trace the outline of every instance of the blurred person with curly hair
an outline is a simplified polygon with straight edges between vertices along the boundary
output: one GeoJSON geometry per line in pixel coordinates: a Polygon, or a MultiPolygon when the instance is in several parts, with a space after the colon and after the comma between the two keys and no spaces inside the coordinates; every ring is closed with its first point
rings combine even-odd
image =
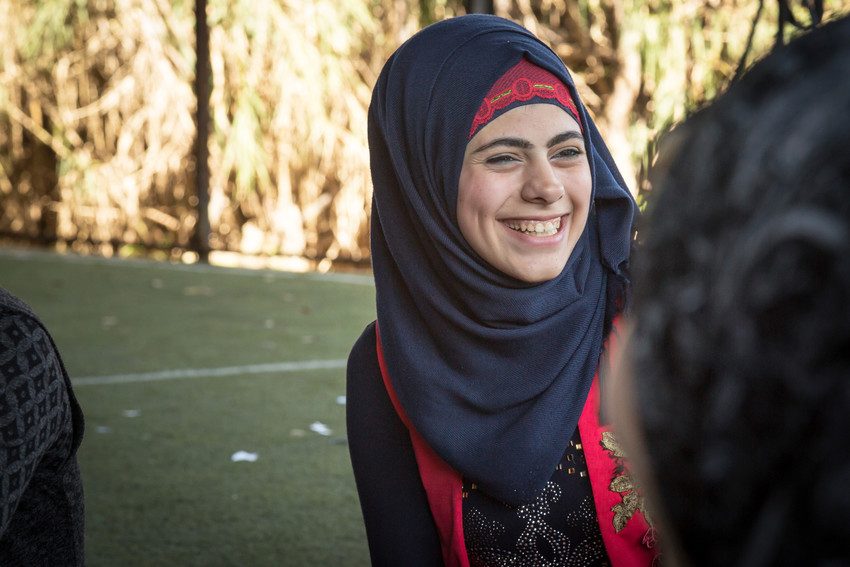
{"type": "Polygon", "coordinates": [[[654,174],[652,199],[638,237],[642,241],[634,262],[634,298],[631,337],[619,369],[617,385],[604,394],[663,538],[664,564],[717,566],[850,565],[850,266],[850,18],[829,23],[771,53],[714,102],[669,135],[654,174]]]}

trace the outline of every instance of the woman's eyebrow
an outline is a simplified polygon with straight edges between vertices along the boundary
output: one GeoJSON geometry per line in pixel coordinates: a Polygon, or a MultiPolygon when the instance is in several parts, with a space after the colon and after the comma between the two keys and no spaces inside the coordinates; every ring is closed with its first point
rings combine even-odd
{"type": "Polygon", "coordinates": [[[550,148],[565,141],[573,139],[578,139],[583,141],[583,135],[579,132],[574,130],[561,133],[553,137],[547,144],[547,148],[550,148]]]}
{"type": "Polygon", "coordinates": [[[528,149],[533,147],[532,143],[524,139],[505,137],[503,138],[498,138],[481,146],[472,152],[474,154],[500,145],[523,149],[528,149]]]}
{"type": "MultiPolygon", "coordinates": [[[[497,146],[505,146],[523,149],[531,149],[534,145],[526,139],[510,137],[503,137],[491,141],[481,146],[472,152],[473,154],[484,151],[497,146]]],[[[555,136],[547,142],[546,147],[550,148],[565,141],[573,139],[578,139],[583,141],[583,137],[581,133],[577,131],[566,131],[555,136]]]]}

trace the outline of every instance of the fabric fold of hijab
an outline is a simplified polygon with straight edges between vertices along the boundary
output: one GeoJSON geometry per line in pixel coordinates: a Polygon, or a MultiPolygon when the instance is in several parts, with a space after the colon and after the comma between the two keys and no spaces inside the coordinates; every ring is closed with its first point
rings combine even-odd
{"type": "Polygon", "coordinates": [[[471,15],[435,23],[412,37],[388,60],[375,87],[369,113],[369,139],[374,190],[371,233],[372,259],[376,285],[378,323],[389,375],[400,402],[414,427],[444,460],[494,498],[516,505],[534,499],[552,474],[573,433],[598,364],[606,329],[624,287],[636,207],[602,140],[579,99],[572,80],[560,59],[524,28],[495,16],[471,15]],[[470,129],[484,97],[499,78],[523,58],[553,74],[567,86],[578,108],[593,179],[592,206],[587,226],[560,277],[538,284],[523,283],[492,268],[471,249],[458,228],[456,210],[459,177],[470,129]]]}

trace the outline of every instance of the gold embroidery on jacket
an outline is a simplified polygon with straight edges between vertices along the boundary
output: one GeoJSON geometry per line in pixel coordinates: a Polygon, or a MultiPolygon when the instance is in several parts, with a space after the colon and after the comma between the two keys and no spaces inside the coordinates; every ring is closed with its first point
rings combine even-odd
{"type": "Polygon", "coordinates": [[[616,462],[615,475],[609,486],[610,490],[621,495],[622,501],[611,508],[614,513],[613,523],[616,532],[620,532],[638,510],[642,513],[651,529],[653,524],[645,508],[644,498],[639,494],[639,490],[630,471],[625,466],[623,462],[626,456],[612,432],[605,431],[602,435],[602,445],[616,462]]]}

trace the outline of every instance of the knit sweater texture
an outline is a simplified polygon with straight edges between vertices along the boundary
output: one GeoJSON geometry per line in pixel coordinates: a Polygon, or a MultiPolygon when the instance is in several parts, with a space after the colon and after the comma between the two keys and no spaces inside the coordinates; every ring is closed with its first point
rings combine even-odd
{"type": "Polygon", "coordinates": [[[5,290],[0,289],[0,566],[55,567],[84,565],[84,507],[82,483],[77,458],[77,451],[82,439],[84,426],[82,411],[74,396],[69,378],[54,342],[46,328],[28,306],[5,290]]]}

